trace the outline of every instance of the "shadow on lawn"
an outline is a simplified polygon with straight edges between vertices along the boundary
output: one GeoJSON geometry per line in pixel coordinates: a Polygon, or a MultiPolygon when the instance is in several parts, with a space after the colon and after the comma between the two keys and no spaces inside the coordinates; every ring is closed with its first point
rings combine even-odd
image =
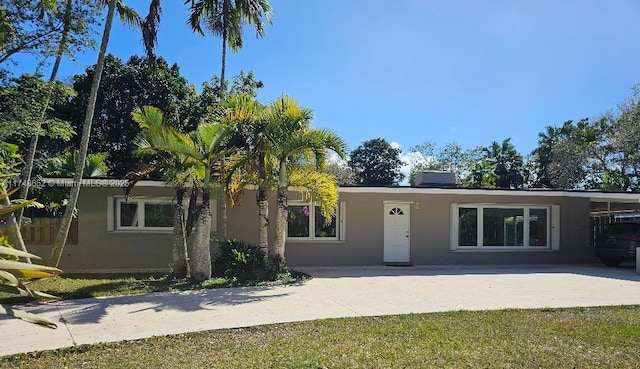
{"type": "Polygon", "coordinates": [[[177,292],[163,292],[139,295],[107,297],[65,301],[58,303],[58,308],[66,323],[75,324],[86,324],[97,323],[109,315],[109,310],[117,308],[119,314],[126,315],[144,313],[151,310],[160,313],[167,310],[175,310],[183,312],[192,312],[204,310],[215,310],[219,307],[240,305],[248,303],[267,300],[287,296],[289,292],[275,292],[276,287],[250,287],[203,290],[193,290],[177,292]]]}

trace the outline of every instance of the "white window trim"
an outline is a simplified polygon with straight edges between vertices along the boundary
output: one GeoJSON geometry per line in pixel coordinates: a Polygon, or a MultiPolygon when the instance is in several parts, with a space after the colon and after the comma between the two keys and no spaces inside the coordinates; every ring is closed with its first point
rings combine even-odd
{"type": "Polygon", "coordinates": [[[550,204],[506,204],[484,203],[451,203],[451,222],[450,249],[453,251],[547,251],[559,249],[559,206],[550,204]],[[483,235],[484,208],[511,209],[523,209],[523,246],[487,246],[483,245],[484,238],[483,235]],[[477,237],[478,245],[470,246],[465,246],[459,245],[459,208],[477,208],[477,237]],[[547,241],[545,246],[529,246],[530,209],[543,209],[547,211],[547,241]]]}
{"type": "MultiPolygon", "coordinates": [[[[119,204],[126,203],[125,196],[109,196],[107,199],[107,228],[108,232],[133,233],[168,233],[173,231],[173,227],[126,227],[119,226],[120,220],[119,204]]],[[[130,198],[128,202],[134,201],[140,203],[152,203],[175,204],[175,198],[171,197],[143,196],[136,196],[130,198]]],[[[211,218],[211,235],[215,236],[217,232],[217,201],[211,198],[210,203],[212,217],[211,218]]],[[[188,210],[185,206],[185,212],[188,210]]],[[[139,220],[139,224],[142,224],[139,220]]]]}
{"type": "Polygon", "coordinates": [[[115,197],[115,230],[120,231],[171,231],[174,227],[152,227],[144,226],[145,222],[145,204],[155,204],[174,205],[175,203],[174,198],[164,197],[133,197],[129,199],[122,197],[115,197]],[[121,213],[120,208],[122,204],[129,204],[132,203],[138,203],[138,213],[139,217],[138,222],[139,226],[121,226],[121,213]]]}
{"type": "Polygon", "coordinates": [[[346,231],[346,223],[345,219],[346,209],[346,204],[343,200],[339,202],[336,214],[336,237],[314,237],[315,230],[314,226],[315,222],[315,208],[316,204],[311,201],[296,200],[288,202],[288,206],[300,206],[307,205],[311,209],[309,218],[310,226],[310,237],[288,237],[288,222],[286,233],[287,231],[286,241],[298,243],[341,243],[345,241],[346,231]]]}

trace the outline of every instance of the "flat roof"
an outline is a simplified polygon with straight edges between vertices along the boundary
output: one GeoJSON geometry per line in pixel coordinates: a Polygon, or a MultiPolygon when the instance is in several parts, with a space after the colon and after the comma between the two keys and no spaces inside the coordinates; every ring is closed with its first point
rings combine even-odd
{"type": "MultiPolygon", "coordinates": [[[[594,202],[609,202],[640,203],[640,192],[617,192],[594,190],[564,190],[535,188],[519,189],[495,189],[452,187],[423,187],[401,186],[340,186],[339,191],[343,193],[369,193],[392,194],[426,194],[467,195],[471,194],[480,195],[513,196],[563,197],[578,198],[588,198],[594,202]]],[[[82,187],[127,187],[131,181],[125,179],[89,178],[81,181],[82,187]]],[[[72,187],[74,183],[73,178],[43,178],[32,182],[37,186],[39,180],[42,185],[64,187],[72,187]]],[[[136,187],[171,187],[166,182],[153,180],[141,180],[136,183],[136,187]]]]}

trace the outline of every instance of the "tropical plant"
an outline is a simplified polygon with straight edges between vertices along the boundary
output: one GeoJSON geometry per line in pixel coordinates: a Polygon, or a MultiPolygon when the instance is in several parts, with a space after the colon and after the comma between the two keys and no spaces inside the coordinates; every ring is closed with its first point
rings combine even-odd
{"type": "Polygon", "coordinates": [[[257,280],[264,277],[265,270],[264,266],[265,256],[262,249],[257,245],[234,239],[226,239],[224,240],[217,240],[219,247],[213,261],[213,272],[215,276],[236,279],[241,281],[252,280],[257,280]]]}
{"type": "MultiPolygon", "coordinates": [[[[4,236],[0,236],[0,291],[27,296],[38,299],[57,299],[57,297],[44,293],[30,289],[28,286],[30,280],[54,277],[61,272],[61,270],[51,267],[18,261],[17,258],[34,259],[40,259],[38,256],[9,247],[8,239],[4,236]]],[[[39,324],[51,328],[58,327],[55,323],[27,312],[12,307],[7,305],[0,305],[0,313],[18,318],[33,323],[39,324]]],[[[34,206],[39,205],[33,200],[28,200],[14,201],[6,205],[5,200],[8,200],[8,196],[17,191],[6,192],[3,187],[3,192],[0,197],[3,200],[0,206],[0,217],[9,215],[15,211],[28,206],[34,206]]]]}
{"type": "Polygon", "coordinates": [[[287,193],[289,185],[296,185],[313,194],[319,194],[321,189],[325,190],[320,197],[323,208],[323,212],[329,219],[337,204],[337,186],[335,177],[318,170],[323,164],[329,149],[343,156],[346,145],[337,135],[325,130],[311,129],[310,124],[312,115],[311,110],[299,107],[293,99],[285,97],[276,100],[267,107],[263,107],[251,96],[239,94],[230,96],[220,104],[221,122],[235,124],[233,145],[239,149],[228,169],[230,174],[240,170],[247,179],[242,183],[256,184],[259,226],[258,244],[266,255],[270,256],[267,265],[275,270],[284,267],[284,246],[287,217],[287,193]],[[268,241],[269,214],[268,203],[268,193],[274,189],[278,189],[278,199],[276,241],[271,248],[268,241]],[[333,192],[333,197],[325,194],[333,192]]]}
{"type": "MultiPolygon", "coordinates": [[[[220,85],[219,89],[220,93],[225,94],[227,90],[227,85],[225,79],[227,46],[235,53],[243,46],[243,26],[245,22],[255,27],[257,36],[263,36],[265,21],[271,24],[271,6],[267,0],[191,0],[191,12],[188,22],[194,32],[204,35],[203,27],[214,35],[221,37],[222,43],[220,85]]],[[[223,209],[223,223],[222,236],[226,238],[227,228],[227,199],[231,196],[229,188],[225,188],[224,195],[222,199],[223,209]]],[[[223,177],[227,177],[224,172],[226,166],[225,162],[226,158],[223,158],[221,168],[223,177]]]]}
{"type": "MultiPolygon", "coordinates": [[[[267,134],[270,138],[270,153],[277,165],[278,186],[277,191],[276,232],[273,248],[269,251],[273,266],[277,272],[285,267],[285,252],[286,229],[288,217],[288,208],[287,201],[290,182],[290,172],[304,168],[308,178],[314,172],[313,167],[304,164],[315,163],[315,171],[320,171],[325,162],[327,154],[331,151],[337,154],[340,158],[345,159],[346,143],[339,136],[327,130],[311,128],[312,110],[305,108],[299,107],[295,100],[285,96],[271,103],[265,111],[265,118],[267,122],[267,134]]],[[[324,176],[325,181],[319,182],[326,184],[326,178],[333,184],[333,193],[338,193],[335,176],[324,176]]],[[[336,202],[331,209],[324,209],[325,218],[335,210],[336,202]]]]}
{"type": "MultiPolygon", "coordinates": [[[[222,42],[220,85],[225,86],[226,54],[228,48],[235,53],[243,47],[243,26],[245,22],[255,27],[257,35],[263,37],[265,22],[271,23],[271,6],[267,0],[191,0],[191,11],[188,23],[195,32],[204,35],[204,29],[221,38],[222,42]]],[[[226,90],[223,86],[221,91],[226,90]]]]}
{"type": "Polygon", "coordinates": [[[493,141],[490,146],[482,148],[484,155],[482,159],[484,163],[484,168],[488,170],[488,180],[491,187],[506,188],[520,188],[525,183],[526,175],[522,157],[517,151],[514,145],[510,142],[510,138],[506,138],[500,143],[493,141]]]}
{"type": "MultiPolygon", "coordinates": [[[[219,177],[219,173],[213,171],[219,167],[222,157],[230,153],[229,142],[232,126],[215,123],[201,123],[194,131],[188,134],[181,133],[176,129],[165,124],[158,128],[156,132],[149,130],[146,137],[142,135],[137,146],[144,151],[176,156],[177,160],[190,166],[194,166],[196,171],[203,172],[197,177],[202,181],[198,185],[201,189],[201,202],[198,209],[195,225],[193,245],[189,253],[190,268],[192,278],[197,281],[203,281],[211,277],[210,235],[211,229],[211,214],[210,201],[214,187],[214,175],[219,177]]],[[[136,119],[147,119],[137,113],[157,115],[153,118],[156,122],[162,122],[162,117],[158,115],[160,111],[147,108],[147,113],[136,111],[136,119]]],[[[171,161],[167,163],[173,165],[176,161],[171,161]]]]}
{"type": "Polygon", "coordinates": [[[188,137],[180,133],[170,121],[165,118],[161,110],[154,107],[144,106],[135,110],[132,114],[134,119],[139,125],[142,130],[136,141],[138,155],[143,155],[150,160],[148,165],[144,168],[135,172],[136,176],[133,180],[135,181],[153,172],[161,172],[165,180],[176,188],[176,201],[174,209],[173,238],[173,256],[172,273],[179,278],[186,278],[191,276],[188,254],[187,241],[190,230],[189,223],[185,217],[187,187],[191,185],[195,188],[202,177],[202,168],[195,167],[195,163],[190,156],[180,152],[176,149],[188,144],[188,137]]]}
{"type": "MultiPolygon", "coordinates": [[[[77,150],[65,152],[63,155],[47,160],[43,169],[43,174],[52,177],[69,177],[73,175],[75,170],[79,155],[77,150]]],[[[105,163],[107,157],[107,153],[93,153],[86,156],[83,172],[83,177],[103,177],[107,175],[108,168],[105,163]]]]}

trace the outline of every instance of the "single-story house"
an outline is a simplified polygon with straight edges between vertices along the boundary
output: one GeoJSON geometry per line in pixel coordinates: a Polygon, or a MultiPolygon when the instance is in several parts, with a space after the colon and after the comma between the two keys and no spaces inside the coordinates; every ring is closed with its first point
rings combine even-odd
{"type": "MultiPolygon", "coordinates": [[[[286,263],[292,267],[317,266],[401,264],[429,265],[436,264],[508,264],[597,263],[593,250],[594,217],[621,211],[637,211],[640,207],[640,194],[627,192],[569,191],[539,189],[521,190],[456,188],[451,186],[432,187],[416,186],[370,187],[340,187],[339,208],[335,218],[327,225],[309,195],[291,190],[289,197],[290,213],[286,246],[286,263]]],[[[167,272],[171,261],[173,205],[175,190],[163,182],[143,181],[136,184],[129,199],[124,196],[125,180],[84,180],[78,206],[77,241],[65,247],[60,266],[66,272],[126,273],[139,272],[167,272]]],[[[257,243],[258,231],[257,207],[254,190],[246,190],[239,204],[228,209],[228,237],[257,243]]],[[[51,251],[50,242],[32,242],[29,251],[47,257],[51,251]]],[[[222,226],[221,206],[213,201],[213,238],[222,226]]],[[[270,219],[275,222],[275,193],[270,196],[270,219]]],[[[27,232],[27,239],[41,231],[35,221],[27,232]]],[[[269,233],[273,240],[274,224],[269,233]]]]}

